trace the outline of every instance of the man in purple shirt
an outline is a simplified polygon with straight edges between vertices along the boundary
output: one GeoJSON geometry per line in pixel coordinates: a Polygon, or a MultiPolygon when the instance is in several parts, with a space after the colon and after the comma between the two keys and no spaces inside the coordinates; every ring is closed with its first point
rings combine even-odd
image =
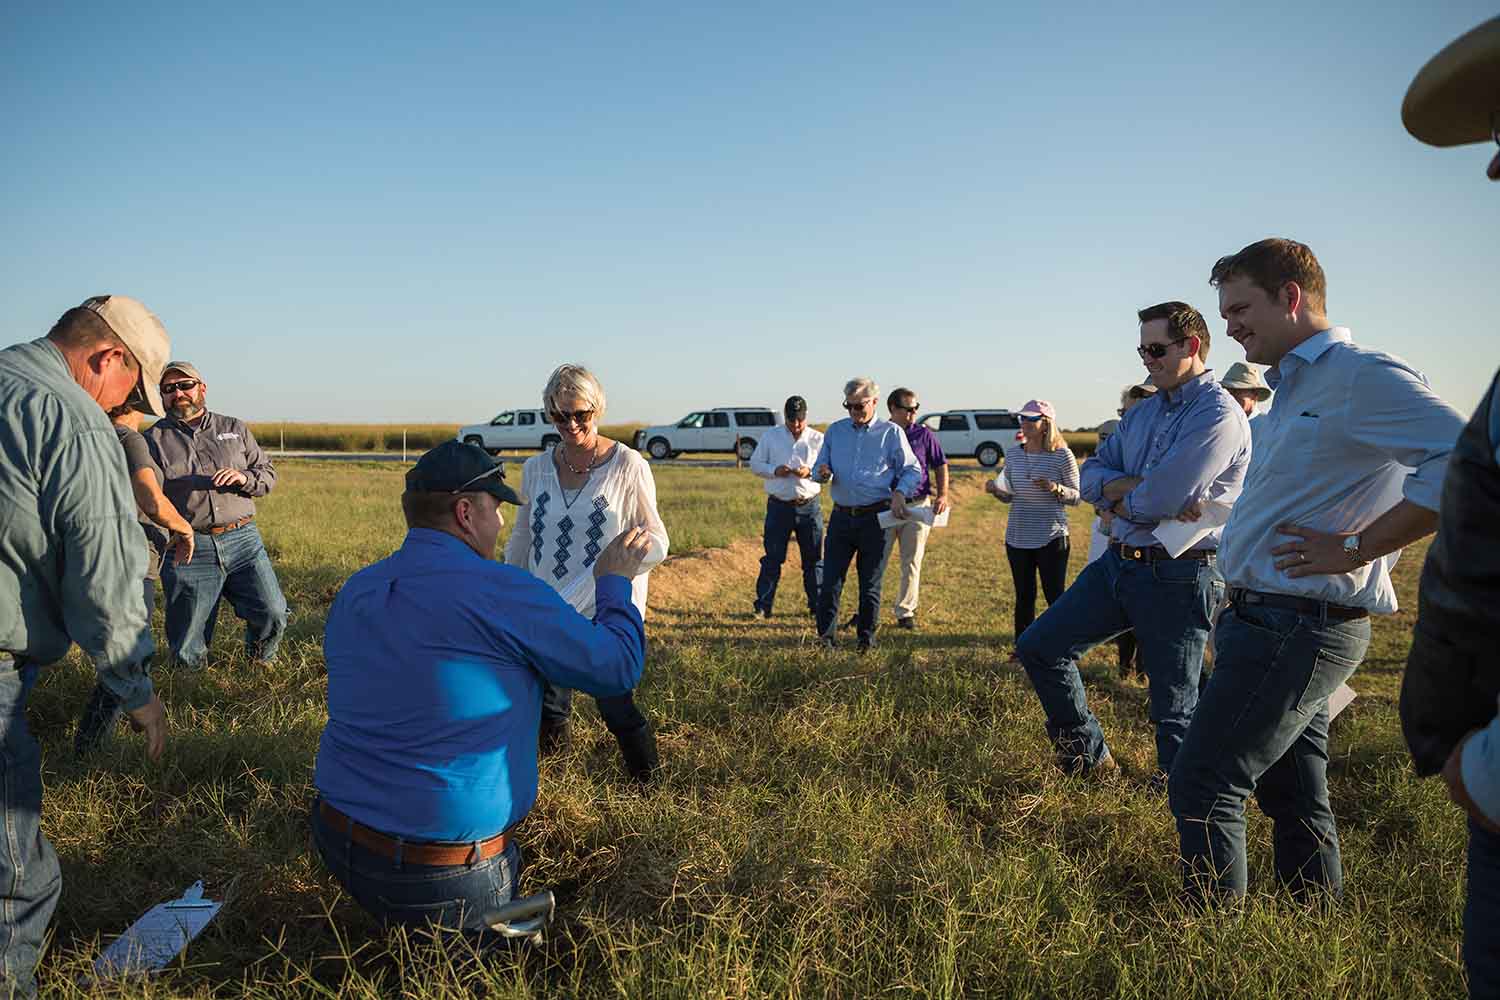
{"type": "MultiPolygon", "coordinates": [[[[891,421],[902,428],[921,469],[920,484],[907,505],[907,510],[930,509],[934,516],[948,510],[948,474],[945,455],[934,433],[930,429],[915,422],[920,405],[915,391],[898,387],[886,398],[891,421]]],[[[889,551],[892,541],[898,542],[901,556],[901,577],[896,606],[897,626],[906,629],[916,629],[916,612],[919,600],[920,572],[930,526],[910,516],[902,525],[887,530],[887,547],[889,551]]]]}

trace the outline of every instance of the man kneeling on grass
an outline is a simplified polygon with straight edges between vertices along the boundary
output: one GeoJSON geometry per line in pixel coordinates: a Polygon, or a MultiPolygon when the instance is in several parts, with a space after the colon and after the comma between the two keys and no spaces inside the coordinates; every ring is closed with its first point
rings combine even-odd
{"type": "Polygon", "coordinates": [[[321,739],[314,777],[319,796],[310,816],[315,842],[324,862],[356,900],[383,922],[481,933],[484,913],[514,898],[521,857],[509,833],[530,810],[538,792],[537,737],[544,680],[601,697],[630,692],[641,677],[645,643],[643,620],[631,601],[631,583],[650,547],[650,537],[640,525],[622,532],[595,561],[596,613],[590,622],[543,582],[492,558],[502,523],[498,505],[519,500],[503,479],[503,467],[477,447],[451,440],[426,453],[407,474],[402,505],[409,531],[399,551],[349,578],[330,608],[325,631],[329,720],[321,739]]]}

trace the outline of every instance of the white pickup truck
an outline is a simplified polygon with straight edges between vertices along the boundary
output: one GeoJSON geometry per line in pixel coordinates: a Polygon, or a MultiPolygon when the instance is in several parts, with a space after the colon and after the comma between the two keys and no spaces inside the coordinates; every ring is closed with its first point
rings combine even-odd
{"type": "Polygon", "coordinates": [[[736,453],[740,459],[748,461],[761,434],[780,423],[775,411],[762,407],[722,407],[690,413],[675,424],[649,426],[635,433],[635,447],[657,460],[671,458],[685,452],[715,452],[736,453]]]}
{"type": "Polygon", "coordinates": [[[493,454],[505,450],[529,449],[534,450],[548,450],[560,442],[560,436],[552,425],[549,414],[539,409],[504,410],[487,423],[461,427],[456,436],[458,440],[480,446],[493,454]]]}
{"type": "Polygon", "coordinates": [[[1001,462],[1006,447],[1015,441],[1020,425],[1019,418],[1012,412],[1002,409],[964,409],[927,414],[920,422],[934,432],[945,454],[950,457],[972,455],[984,467],[993,468],[1001,462]]]}

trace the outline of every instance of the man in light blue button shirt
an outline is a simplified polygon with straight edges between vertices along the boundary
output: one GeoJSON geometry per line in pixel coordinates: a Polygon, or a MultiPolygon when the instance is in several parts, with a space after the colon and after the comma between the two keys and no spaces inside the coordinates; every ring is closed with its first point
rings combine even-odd
{"type": "Polygon", "coordinates": [[[862,654],[873,646],[880,605],[882,581],[889,551],[887,535],[877,518],[886,509],[901,517],[905,512],[905,500],[917,490],[923,473],[902,429],[890,421],[876,418],[879,387],[872,379],[860,377],[846,383],[844,407],[850,416],[829,426],[813,467],[818,482],[831,482],[830,491],[834,504],[825,539],[823,576],[817,615],[818,632],[827,646],[833,647],[842,589],[850,562],[855,560],[859,583],[858,648],[862,654]]]}
{"type": "Polygon", "coordinates": [[[1231,596],[1215,634],[1215,667],[1170,776],[1169,798],[1178,827],[1187,888],[1196,897],[1246,893],[1245,803],[1253,793],[1272,822],[1276,877],[1298,895],[1324,889],[1339,896],[1343,881],[1337,833],[1327,789],[1328,696],[1354,673],[1370,642],[1370,615],[1397,610],[1389,569],[1400,549],[1435,530],[1443,472],[1464,420],[1430,390],[1421,374],[1397,358],[1353,343],[1349,330],[1330,326],[1325,314],[1325,277],[1317,259],[1304,244],[1268,238],[1218,260],[1211,273],[1229,336],[1241,344],[1250,363],[1269,365],[1265,380],[1275,392],[1241,495],[1224,530],[1219,559],[1231,596]]]}
{"type": "Polygon", "coordinates": [[[1089,649],[1134,628],[1141,663],[1150,685],[1150,718],[1155,728],[1158,782],[1171,767],[1197,702],[1203,655],[1223,585],[1214,562],[1219,533],[1212,531],[1174,558],[1153,534],[1159,522],[1176,518],[1190,503],[1209,498],[1233,502],[1250,459],[1250,436],[1243,413],[1205,365],[1210,337],[1203,315],[1186,303],[1171,300],[1139,311],[1139,355],[1158,391],[1131,408],[1080,474],[1081,498],[1113,514],[1110,546],[1102,556],[1085,567],[1068,590],[1018,637],[1016,652],[1041,701],[1058,766],[1068,773],[1089,773],[1116,767],[1098,720],[1088,706],[1077,662],[1089,649]]]}

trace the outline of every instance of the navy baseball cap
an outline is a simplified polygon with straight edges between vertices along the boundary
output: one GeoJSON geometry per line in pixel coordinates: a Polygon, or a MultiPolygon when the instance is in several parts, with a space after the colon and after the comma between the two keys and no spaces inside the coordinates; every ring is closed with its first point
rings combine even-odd
{"type": "Polygon", "coordinates": [[[786,419],[794,419],[805,416],[807,412],[807,404],[804,398],[799,395],[793,395],[786,400],[784,406],[784,415],[786,419]]]}
{"type": "Polygon", "coordinates": [[[488,492],[501,501],[519,505],[521,499],[504,481],[504,463],[493,458],[481,447],[456,440],[449,440],[426,452],[407,473],[405,479],[406,490],[414,492],[454,493],[476,491],[488,492]]]}

